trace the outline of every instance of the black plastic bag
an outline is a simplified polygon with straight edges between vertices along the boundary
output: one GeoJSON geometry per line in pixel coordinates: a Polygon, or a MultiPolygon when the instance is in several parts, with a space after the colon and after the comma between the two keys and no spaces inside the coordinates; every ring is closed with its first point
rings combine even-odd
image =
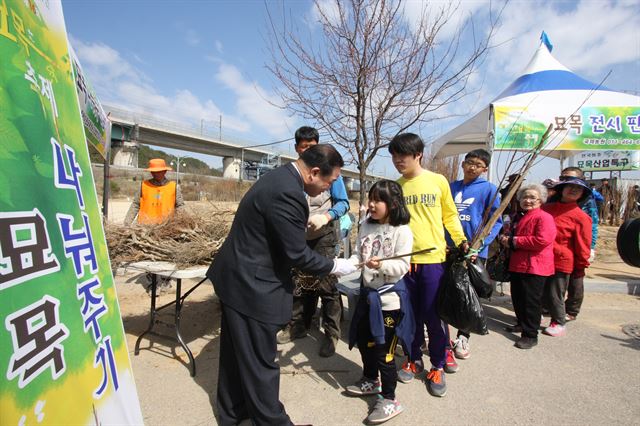
{"type": "Polygon", "coordinates": [[[466,260],[466,265],[468,269],[468,273],[471,283],[477,294],[481,298],[490,298],[493,292],[493,284],[489,275],[482,261],[476,259],[476,261],[466,260]]]}
{"type": "Polygon", "coordinates": [[[444,277],[437,296],[437,308],[440,318],[445,322],[467,333],[473,333],[483,335],[488,333],[485,314],[479,299],[470,281],[468,271],[465,265],[466,261],[462,258],[456,258],[448,262],[444,277]]]}
{"type": "Polygon", "coordinates": [[[486,269],[491,279],[501,282],[509,282],[511,279],[509,269],[510,252],[509,249],[503,246],[500,246],[497,252],[487,260],[486,269]]]}

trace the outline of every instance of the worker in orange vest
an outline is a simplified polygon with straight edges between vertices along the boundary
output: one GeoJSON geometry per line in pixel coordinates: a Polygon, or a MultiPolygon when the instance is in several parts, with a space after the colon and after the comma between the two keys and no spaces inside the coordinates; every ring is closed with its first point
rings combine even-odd
{"type": "Polygon", "coordinates": [[[148,168],[144,170],[151,172],[153,178],[142,182],[140,191],[134,199],[125,217],[124,224],[129,225],[133,223],[134,219],[138,216],[138,224],[157,224],[162,222],[174,213],[174,211],[185,206],[180,189],[175,182],[165,179],[166,172],[172,169],[166,165],[165,159],[155,159],[150,159],[148,168]]]}

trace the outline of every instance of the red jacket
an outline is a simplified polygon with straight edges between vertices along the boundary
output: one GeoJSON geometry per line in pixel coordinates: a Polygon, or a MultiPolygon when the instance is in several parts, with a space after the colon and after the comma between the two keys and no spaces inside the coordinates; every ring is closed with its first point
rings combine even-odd
{"type": "Polygon", "coordinates": [[[541,276],[549,276],[554,274],[554,256],[553,245],[556,238],[556,228],[553,217],[540,208],[527,211],[525,214],[516,224],[513,242],[514,248],[510,257],[509,268],[510,272],[533,274],[541,276]]]}
{"type": "Polygon", "coordinates": [[[592,235],[592,219],[575,203],[570,203],[552,202],[554,203],[545,204],[542,208],[554,217],[557,233],[554,245],[555,270],[566,273],[571,273],[575,271],[584,271],[589,265],[590,250],[592,235]]]}

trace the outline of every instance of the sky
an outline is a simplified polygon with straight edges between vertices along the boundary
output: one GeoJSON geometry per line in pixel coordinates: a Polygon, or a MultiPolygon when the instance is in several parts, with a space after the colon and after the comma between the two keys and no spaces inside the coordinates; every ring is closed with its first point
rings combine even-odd
{"type": "MultiPolygon", "coordinates": [[[[296,128],[309,123],[275,106],[281,103],[276,94],[277,83],[265,67],[269,60],[266,3],[261,0],[206,1],[190,0],[63,0],[63,10],[70,40],[101,103],[149,113],[175,121],[201,126],[206,132],[220,132],[224,140],[253,145],[284,140],[273,147],[294,156],[292,136],[296,128]]],[[[541,31],[545,30],[554,46],[553,55],[568,68],[590,81],[599,82],[611,71],[604,84],[611,89],[640,94],[640,9],[635,1],[584,0],[580,1],[510,1],[504,11],[490,51],[481,68],[472,76],[469,86],[471,94],[449,108],[459,117],[413,130],[429,142],[482,109],[516,78],[525,67],[538,46],[541,31]]],[[[316,11],[313,2],[304,0],[269,1],[270,9],[287,13],[297,25],[315,40],[321,40],[321,29],[316,23],[316,11]]],[[[471,18],[480,31],[487,26],[488,1],[462,1],[445,35],[458,23],[471,18]]],[[[398,176],[387,155],[374,163],[373,173],[394,178],[398,176]]],[[[547,167],[543,165],[534,170],[537,179],[556,176],[558,165],[547,167]]],[[[406,19],[411,19],[424,3],[417,0],[406,2],[406,19]]],[[[220,166],[221,160],[191,153],[216,168],[220,166]]],[[[322,6],[330,0],[320,0],[322,6]]]]}

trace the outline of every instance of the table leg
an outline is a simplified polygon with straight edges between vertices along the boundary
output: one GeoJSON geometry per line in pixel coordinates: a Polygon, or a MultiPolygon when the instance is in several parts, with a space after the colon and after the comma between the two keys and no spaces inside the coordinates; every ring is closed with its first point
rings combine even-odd
{"type": "Polygon", "coordinates": [[[190,361],[190,368],[191,376],[194,377],[196,373],[196,367],[194,358],[190,350],[184,341],[181,335],[180,330],[180,320],[182,304],[181,291],[181,279],[177,279],[176,291],[175,314],[175,326],[176,336],[179,342],[187,354],[190,361]]]}
{"type": "Polygon", "coordinates": [[[157,275],[152,273],[151,273],[151,294],[150,317],[150,321],[148,327],[138,338],[135,345],[134,355],[139,355],[139,348],[142,338],[153,329],[155,324],[156,306],[157,279],[157,275]]]}

